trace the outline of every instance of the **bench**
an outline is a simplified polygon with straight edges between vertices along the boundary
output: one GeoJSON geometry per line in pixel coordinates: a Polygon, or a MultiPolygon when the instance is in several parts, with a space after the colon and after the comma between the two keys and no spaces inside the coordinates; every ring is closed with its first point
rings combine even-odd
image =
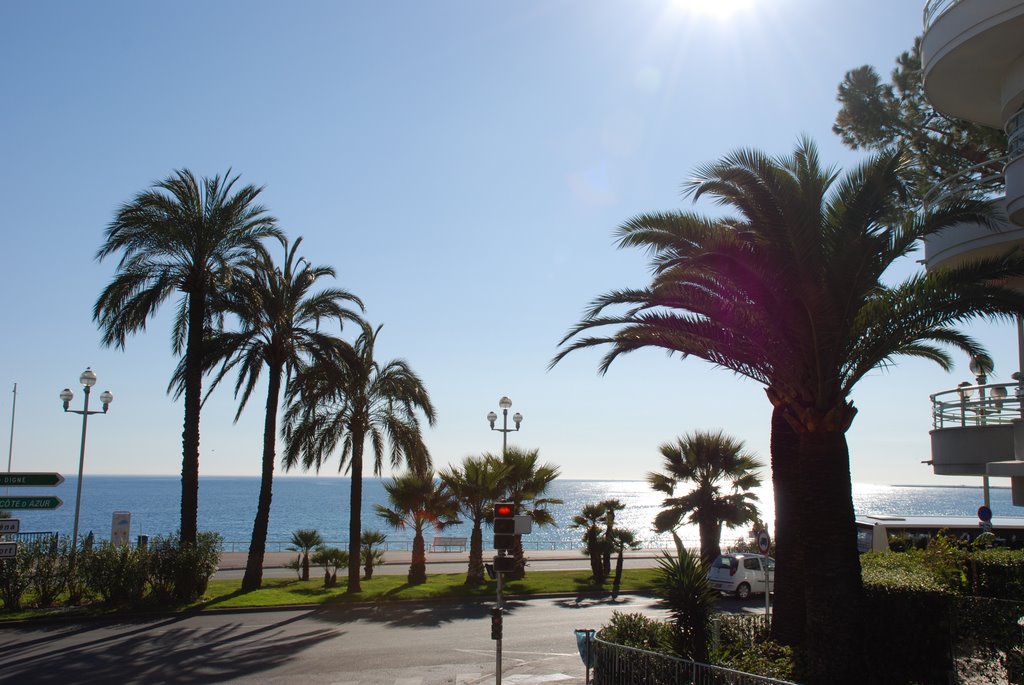
{"type": "Polygon", "coordinates": [[[445,551],[466,551],[467,537],[455,537],[435,536],[432,542],[431,551],[437,551],[442,548],[445,551]]]}

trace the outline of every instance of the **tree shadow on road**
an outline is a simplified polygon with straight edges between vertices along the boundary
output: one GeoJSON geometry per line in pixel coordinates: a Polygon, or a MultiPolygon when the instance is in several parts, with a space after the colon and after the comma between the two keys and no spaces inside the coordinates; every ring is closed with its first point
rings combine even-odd
{"type": "Polygon", "coordinates": [[[2,678],[3,682],[39,683],[142,683],[165,682],[190,683],[215,683],[264,672],[301,657],[303,651],[321,642],[343,635],[344,631],[325,629],[289,634],[286,630],[288,624],[305,618],[305,613],[270,624],[256,627],[243,625],[244,619],[210,630],[181,624],[190,617],[180,616],[154,623],[140,621],[92,622],[65,625],[38,640],[3,646],[2,678]],[[70,632],[81,637],[77,645],[53,644],[57,639],[69,637],[70,632]],[[136,625],[138,630],[123,631],[136,625]]]}

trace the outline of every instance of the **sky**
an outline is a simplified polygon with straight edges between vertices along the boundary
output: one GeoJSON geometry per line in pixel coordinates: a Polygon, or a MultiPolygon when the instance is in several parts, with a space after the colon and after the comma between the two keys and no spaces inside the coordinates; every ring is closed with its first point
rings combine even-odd
{"type": "MultiPolygon", "coordinates": [[[[577,352],[549,371],[559,341],[593,297],[613,288],[642,286],[648,274],[643,254],[615,248],[613,230],[637,213],[691,207],[679,192],[692,170],[744,146],[787,155],[802,134],[814,138],[827,162],[848,168],[863,158],[832,134],[838,84],[847,70],[870,63],[885,76],[921,30],[921,2],[870,0],[855,4],[800,0],[690,0],[468,2],[49,2],[0,2],[0,196],[4,333],[0,340],[0,447],[9,448],[14,471],[77,471],[82,420],[61,410],[58,393],[68,386],[81,409],[80,372],[89,365],[115,397],[108,414],[89,421],[86,474],[180,474],[183,407],[165,392],[174,364],[169,335],[175,304],[170,301],[122,350],[103,347],[91,314],[95,299],[115,273],[116,259],[94,259],[118,206],[179,168],[204,176],[231,173],[263,188],[261,200],[310,261],[335,267],[337,284],[364,299],[370,323],[383,325],[376,348],[380,359],[404,358],[423,378],[439,414],[426,439],[437,466],[502,447],[484,418],[506,394],[525,419],[509,444],[538,450],[568,478],[639,479],[660,466],[659,445],[694,430],[724,430],[768,461],[770,407],[761,386],[703,362],[646,350],[619,359],[604,377],[597,373],[600,351],[577,352]]],[[[977,482],[932,476],[929,466],[930,394],[971,379],[964,357],[951,374],[922,361],[904,361],[859,383],[852,397],[860,411],[849,434],[853,481],[880,484],[977,482]]],[[[214,392],[201,414],[201,475],[259,474],[263,404],[258,391],[237,424],[230,385],[214,392]]],[[[1016,364],[1013,327],[983,324],[968,329],[991,347],[996,366],[992,381],[1007,381],[1016,364]]],[[[897,277],[921,268],[910,259],[897,277]]]]}

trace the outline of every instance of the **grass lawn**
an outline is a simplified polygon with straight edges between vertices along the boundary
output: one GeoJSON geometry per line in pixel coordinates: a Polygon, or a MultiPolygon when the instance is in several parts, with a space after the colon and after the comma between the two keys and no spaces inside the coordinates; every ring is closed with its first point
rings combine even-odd
{"type": "MultiPolygon", "coordinates": [[[[47,617],[112,615],[150,610],[195,610],[332,604],[460,598],[487,599],[496,595],[496,580],[477,587],[464,586],[465,573],[429,575],[425,584],[408,585],[404,575],[381,575],[361,582],[362,592],[351,595],[345,593],[345,578],[339,577],[337,587],[324,588],[322,578],[303,582],[293,578],[265,578],[261,589],[245,593],[240,591],[241,580],[212,580],[203,599],[191,605],[173,608],[159,607],[146,601],[140,606],[121,609],[106,606],[98,601],[81,607],[48,609],[25,609],[14,612],[0,611],[0,621],[47,617]]],[[[591,582],[589,571],[572,571],[529,571],[525,579],[505,583],[503,590],[505,597],[555,593],[611,593],[611,580],[600,586],[591,582]]],[[[658,570],[653,569],[628,569],[624,571],[620,592],[650,591],[658,570]]],[[[22,601],[25,606],[31,606],[33,598],[29,592],[22,601]]]]}

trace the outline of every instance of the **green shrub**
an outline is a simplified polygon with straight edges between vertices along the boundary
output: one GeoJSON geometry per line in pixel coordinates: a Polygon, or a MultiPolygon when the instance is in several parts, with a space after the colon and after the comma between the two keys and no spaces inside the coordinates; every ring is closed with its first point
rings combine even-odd
{"type": "Polygon", "coordinates": [[[196,545],[181,545],[177,535],[172,537],[158,536],[149,542],[149,579],[155,599],[162,603],[188,603],[196,600],[206,592],[209,580],[218,568],[223,538],[217,533],[199,532],[196,545]]]}
{"type": "Polygon", "coordinates": [[[30,585],[30,580],[32,564],[32,556],[26,545],[18,544],[15,557],[0,559],[0,596],[3,600],[5,608],[10,611],[20,610],[22,598],[30,585]]]}
{"type": "Polygon", "coordinates": [[[986,597],[1016,600],[1024,597],[1024,550],[1011,550],[1003,548],[978,549],[969,556],[967,572],[970,577],[969,585],[973,594],[986,597]]]}
{"type": "Polygon", "coordinates": [[[736,648],[720,651],[714,655],[713,662],[731,669],[755,675],[784,680],[792,680],[794,668],[794,656],[791,648],[769,640],[752,643],[741,649],[736,648]]]}
{"type": "Polygon", "coordinates": [[[69,566],[70,554],[67,538],[60,544],[56,538],[50,539],[38,539],[25,544],[33,558],[31,578],[31,587],[34,592],[37,605],[44,608],[52,607],[67,585],[69,566]]]}
{"type": "Polygon", "coordinates": [[[605,641],[629,647],[665,654],[673,654],[673,642],[672,629],[668,623],[650,618],[640,613],[622,613],[618,611],[613,611],[610,621],[607,625],[601,627],[597,634],[599,638],[605,641]]]}
{"type": "Polygon", "coordinates": [[[102,541],[85,561],[85,566],[90,586],[106,603],[117,605],[139,603],[145,595],[148,576],[148,555],[145,550],[135,549],[127,545],[115,545],[107,541],[102,541]]]}

